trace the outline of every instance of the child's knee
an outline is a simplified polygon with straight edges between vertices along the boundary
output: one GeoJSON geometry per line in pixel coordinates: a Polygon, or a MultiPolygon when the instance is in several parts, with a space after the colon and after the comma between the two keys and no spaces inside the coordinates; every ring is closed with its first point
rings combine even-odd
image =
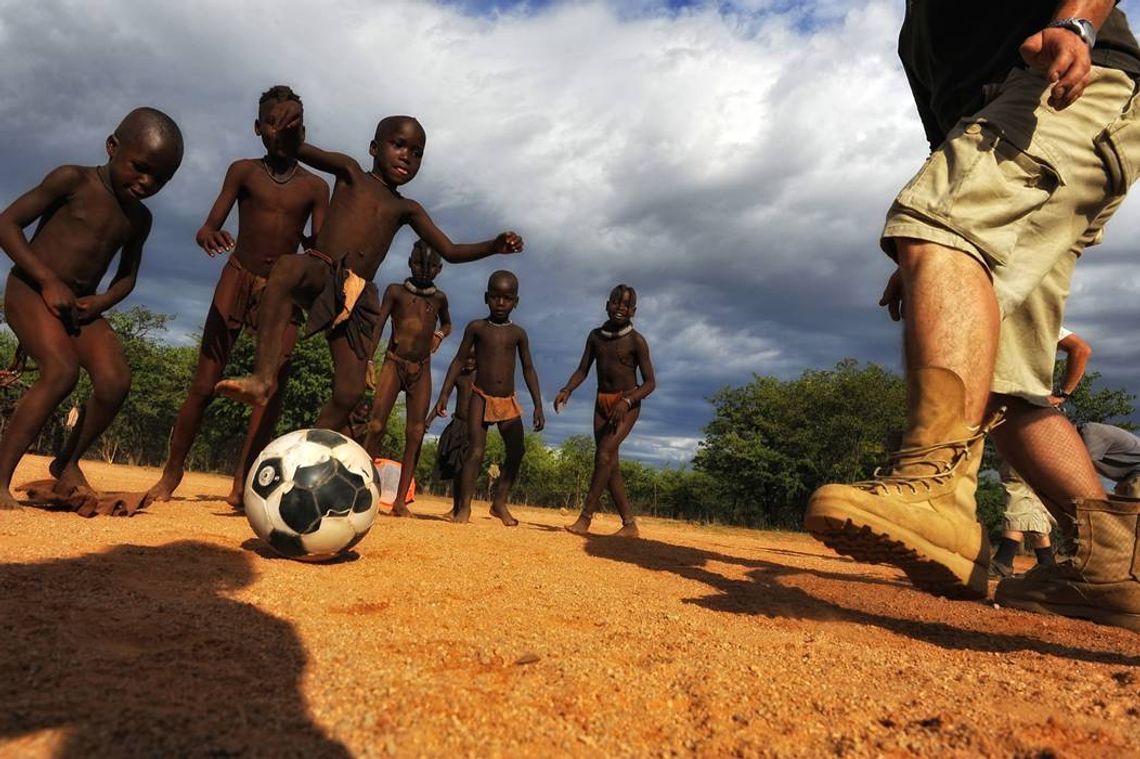
{"type": "Polygon", "coordinates": [[[128,369],[101,377],[97,384],[93,383],[92,394],[98,401],[106,403],[119,403],[128,395],[131,384],[131,375],[128,369]]]}
{"type": "Polygon", "coordinates": [[[411,441],[417,441],[422,440],[426,431],[426,425],[421,421],[414,422],[411,422],[406,425],[406,440],[411,441]]]}
{"type": "Polygon", "coordinates": [[[71,392],[78,383],[80,367],[77,359],[69,357],[39,361],[40,376],[38,382],[48,388],[62,395],[66,395],[71,392]]]}

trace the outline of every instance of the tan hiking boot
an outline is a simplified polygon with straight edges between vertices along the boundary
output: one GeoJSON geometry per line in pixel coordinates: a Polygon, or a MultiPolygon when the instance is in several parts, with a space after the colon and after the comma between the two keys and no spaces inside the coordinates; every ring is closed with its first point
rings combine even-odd
{"type": "Polygon", "coordinates": [[[1111,496],[1106,500],[1078,500],[1076,506],[1076,549],[1073,556],[1053,566],[1038,566],[1021,576],[1002,580],[997,587],[994,600],[999,604],[1028,611],[1088,619],[1098,623],[1122,627],[1140,633],[1140,500],[1111,496]]]}
{"type": "Polygon", "coordinates": [[[900,567],[918,588],[937,595],[955,598],[983,598],[987,595],[990,548],[984,529],[977,521],[975,494],[985,434],[1000,421],[1000,412],[979,428],[966,425],[964,409],[965,389],[959,377],[948,369],[933,367],[912,371],[908,388],[908,427],[900,449],[892,455],[889,472],[876,471],[875,479],[848,485],[828,484],[813,492],[805,514],[805,527],[812,535],[837,552],[865,562],[891,564],[900,567]]]}

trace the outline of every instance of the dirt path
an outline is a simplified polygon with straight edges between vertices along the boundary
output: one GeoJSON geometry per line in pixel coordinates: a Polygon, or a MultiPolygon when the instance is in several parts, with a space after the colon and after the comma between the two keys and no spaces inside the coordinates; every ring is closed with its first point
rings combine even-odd
{"type": "MultiPolygon", "coordinates": [[[[222,503],[226,479],[191,474],[176,499],[131,519],[83,518],[31,509],[0,514],[0,756],[457,755],[907,755],[1106,756],[1134,754],[1140,743],[1140,636],[1122,630],[929,597],[912,590],[894,570],[841,560],[805,536],[643,521],[644,541],[575,537],[559,529],[571,518],[546,509],[516,509],[520,528],[504,529],[479,504],[472,526],[453,526],[430,516],[447,510],[443,501],[422,498],[414,507],[423,519],[380,518],[354,560],[323,567],[265,557],[245,521],[222,503]]],[[[94,485],[119,490],[146,489],[157,471],[87,464],[94,485]]],[[[15,482],[45,476],[45,460],[31,457],[20,468],[15,482]]],[[[612,532],[618,521],[601,517],[596,527],[612,532]]]]}

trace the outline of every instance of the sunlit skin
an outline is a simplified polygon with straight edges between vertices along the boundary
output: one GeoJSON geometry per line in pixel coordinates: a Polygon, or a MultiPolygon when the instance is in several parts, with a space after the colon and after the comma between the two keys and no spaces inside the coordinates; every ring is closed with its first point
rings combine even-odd
{"type": "MultiPolygon", "coordinates": [[[[452,329],[446,295],[437,289],[429,294],[412,293],[403,283],[393,283],[386,288],[381,304],[381,330],[385,321],[391,318],[393,329],[386,349],[400,359],[417,366],[419,374],[407,385],[402,382],[397,361],[386,357],[376,380],[373,404],[364,446],[369,455],[375,458],[379,453],[389,415],[401,390],[405,391],[406,419],[405,445],[396,499],[392,505],[392,514],[399,516],[410,516],[411,512],[406,505],[406,495],[414,474],[426,428],[425,417],[431,402],[432,386],[429,359],[452,329]]],[[[422,289],[432,289],[434,280],[442,268],[439,255],[424,244],[417,243],[409,259],[412,284],[422,289]]]]}
{"type": "Polygon", "coordinates": [[[16,265],[5,290],[5,314],[23,349],[39,368],[39,377],[19,401],[0,440],[0,510],[18,505],[9,490],[15,466],[56,408],[74,389],[80,368],[88,372],[94,389],[65,445],[50,467],[58,493],[67,494],[88,484],[78,465],[79,458],[113,419],[129,391],[131,376],[120,342],[102,314],[128,296],[135,284],[143,247],[151,228],[151,214],[141,202],[161,190],[182,163],[183,143],[175,125],[165,115],[151,109],[133,110],[106,141],[107,163],[98,167],[64,165],[50,172],[39,185],[16,199],[0,216],[0,245],[16,265]],[[95,291],[117,253],[120,261],[107,289],[100,294],[95,291]],[[31,241],[25,237],[24,228],[39,220],[31,241]]]}
{"type": "MultiPolygon", "coordinates": [[[[449,264],[473,261],[495,254],[517,253],[523,249],[523,239],[513,232],[505,232],[490,240],[467,244],[455,244],[437,227],[420,204],[404,197],[397,190],[418,174],[426,145],[426,135],[420,123],[409,116],[383,118],[368,149],[373,160],[371,170],[365,171],[353,158],[301,143],[297,155],[302,162],[336,177],[329,211],[313,246],[336,261],[343,260],[350,269],[365,280],[372,280],[386,255],[394,235],[406,223],[449,264]]],[[[307,310],[325,286],[328,268],[326,263],[309,256],[280,258],[271,271],[262,306],[263,328],[259,331],[254,375],[218,382],[218,393],[254,405],[264,405],[274,390],[282,354],[285,326],[294,303],[307,310]]],[[[363,393],[369,359],[357,357],[342,334],[332,330],[328,336],[334,364],[333,393],[317,419],[316,426],[347,432],[349,415],[363,393]]],[[[286,133],[300,128],[301,110],[297,104],[285,101],[274,108],[265,123],[286,133]]]]}
{"type": "MultiPolygon", "coordinates": [[[[473,386],[488,396],[504,398],[514,394],[516,354],[534,407],[532,423],[534,431],[541,431],[545,424],[538,377],[533,365],[526,332],[508,318],[518,303],[518,281],[511,272],[499,271],[491,275],[484,298],[490,312],[488,318],[473,321],[467,325],[462,341],[445,377],[434,412],[437,416],[446,417],[448,398],[467,357],[473,352],[477,369],[473,386]]],[[[469,522],[474,485],[483,461],[488,423],[484,421],[486,400],[473,390],[467,409],[469,447],[459,483],[460,501],[458,509],[453,511],[452,520],[458,522],[469,522]]],[[[505,459],[489,512],[507,526],[518,525],[507,506],[507,497],[519,470],[524,452],[524,433],[522,419],[518,417],[496,423],[505,445],[505,459]]]]}
{"type": "Polygon", "coordinates": [[[628,537],[638,537],[638,529],[626,492],[620,468],[619,447],[631,431],[640,414],[640,402],[655,390],[655,377],[647,343],[641,334],[632,329],[624,335],[616,335],[630,325],[636,310],[636,295],[632,288],[620,285],[614,289],[606,303],[607,322],[600,328],[592,330],[587,339],[585,349],[579,365],[555,398],[554,407],[557,414],[569,400],[574,390],[585,380],[593,363],[597,362],[597,393],[621,393],[623,400],[616,403],[608,411],[597,401],[594,410],[595,463],[589,489],[581,513],[575,522],[565,529],[581,536],[587,533],[593,516],[599,505],[602,492],[607,489],[622,520],[622,526],[616,535],[628,537]],[[606,338],[603,331],[615,336],[606,338]]]}
{"type": "MultiPolygon", "coordinates": [[[[287,133],[264,122],[279,100],[268,100],[260,105],[253,129],[266,149],[265,157],[237,160],[229,167],[220,192],[195,240],[210,257],[228,252],[244,270],[265,278],[279,257],[297,253],[301,245],[310,245],[312,240],[303,233],[308,222],[314,235],[321,227],[329,200],[328,183],[297,164],[295,155],[304,126],[287,133]],[[222,227],[236,202],[238,209],[238,234],[236,240],[222,227]]],[[[231,325],[213,302],[206,318],[196,370],[172,430],[169,455],[160,480],[148,491],[152,499],[168,501],[183,478],[186,460],[205,413],[243,327],[231,325]]],[[[254,408],[227,502],[240,509],[246,471],[256,455],[269,440],[280,413],[282,393],[275,391],[266,404],[254,408]]],[[[288,319],[282,338],[282,354],[287,357],[297,337],[297,325],[288,319]]],[[[289,368],[286,358],[277,373],[278,390],[289,368]]]]}

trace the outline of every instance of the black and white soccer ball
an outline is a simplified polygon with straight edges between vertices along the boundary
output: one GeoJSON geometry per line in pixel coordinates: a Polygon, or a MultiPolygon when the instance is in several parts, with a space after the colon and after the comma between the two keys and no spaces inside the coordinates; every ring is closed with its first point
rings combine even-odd
{"type": "Polygon", "coordinates": [[[334,431],[319,429],[303,429],[286,434],[269,443],[250,468],[245,485],[245,513],[255,533],[281,555],[306,561],[327,560],[351,548],[367,534],[378,512],[380,499],[380,482],[372,461],[364,449],[351,439],[334,431]]]}

